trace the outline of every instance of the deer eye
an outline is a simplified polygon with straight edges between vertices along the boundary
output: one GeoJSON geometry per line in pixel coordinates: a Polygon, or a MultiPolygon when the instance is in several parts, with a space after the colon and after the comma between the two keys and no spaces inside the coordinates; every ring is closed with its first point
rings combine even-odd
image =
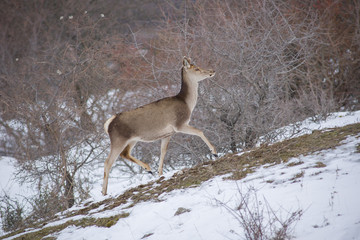
{"type": "Polygon", "coordinates": [[[200,69],[198,68],[196,68],[195,71],[200,71],[200,69]]]}

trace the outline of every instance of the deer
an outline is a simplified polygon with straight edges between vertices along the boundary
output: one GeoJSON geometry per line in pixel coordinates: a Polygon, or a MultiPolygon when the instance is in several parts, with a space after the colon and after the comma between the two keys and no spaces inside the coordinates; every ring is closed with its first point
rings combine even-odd
{"type": "Polygon", "coordinates": [[[124,159],[130,160],[143,168],[148,172],[152,174],[150,166],[132,156],[131,152],[137,142],[152,142],[161,139],[161,146],[160,161],[158,171],[159,176],[162,176],[164,159],[171,136],[177,133],[181,133],[198,136],[202,139],[209,148],[213,155],[217,157],[217,152],[215,148],[205,136],[201,130],[189,125],[190,119],[197,102],[198,94],[198,86],[199,82],[205,79],[214,77],[215,71],[211,69],[207,70],[202,69],[192,63],[190,58],[184,56],[181,71],[181,88],[177,95],[171,97],[167,97],[140,107],[114,115],[107,120],[104,125],[105,132],[109,135],[110,141],[110,152],[104,164],[104,176],[102,188],[102,194],[106,196],[110,169],[119,155],[124,159]]]}

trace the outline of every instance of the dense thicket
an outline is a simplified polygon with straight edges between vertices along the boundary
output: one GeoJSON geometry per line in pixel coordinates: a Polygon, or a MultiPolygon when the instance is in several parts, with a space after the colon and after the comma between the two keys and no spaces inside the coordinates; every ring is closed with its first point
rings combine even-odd
{"type": "MultiPolygon", "coordinates": [[[[215,78],[201,83],[198,104],[192,118],[195,126],[199,127],[217,147],[219,152],[237,151],[253,147],[262,136],[262,141],[271,141],[282,133],[275,130],[282,126],[310,117],[326,117],[329,112],[339,108],[352,109],[359,107],[360,85],[360,0],[346,1],[335,0],[319,1],[247,0],[164,1],[37,1],[5,0],[0,2],[0,129],[1,133],[0,148],[2,154],[17,157],[19,166],[19,180],[35,182],[39,194],[32,200],[34,208],[29,220],[41,216],[49,216],[86,198],[91,184],[91,171],[106,158],[109,142],[102,129],[104,121],[114,113],[135,108],[159,98],[175,94],[179,90],[181,60],[184,55],[190,56],[199,66],[213,68],[217,73],[215,78]],[[59,208],[50,208],[55,202],[59,208]]],[[[198,139],[180,135],[172,138],[166,158],[165,169],[190,166],[206,159],[209,149],[198,139]]],[[[159,155],[159,144],[139,144],[134,150],[135,156],[155,166],[159,155]]],[[[119,161],[117,167],[128,173],[137,174],[141,169],[131,163],[119,161]]],[[[9,205],[1,216],[12,216],[18,212],[18,204],[13,213],[9,205]]]]}

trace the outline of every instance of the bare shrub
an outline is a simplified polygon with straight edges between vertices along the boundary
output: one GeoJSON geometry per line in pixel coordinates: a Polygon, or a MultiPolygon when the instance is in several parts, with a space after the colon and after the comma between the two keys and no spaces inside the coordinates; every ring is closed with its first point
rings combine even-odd
{"type": "Polygon", "coordinates": [[[239,195],[240,197],[238,207],[234,209],[222,202],[217,200],[218,204],[226,209],[239,223],[244,232],[244,236],[239,234],[240,238],[250,240],[278,240],[293,239],[292,233],[293,235],[294,226],[300,219],[303,213],[302,209],[298,209],[295,211],[289,212],[285,218],[282,217],[282,212],[273,209],[264,197],[262,201],[258,199],[257,191],[251,187],[245,194],[239,188],[239,195]]]}
{"type": "Polygon", "coordinates": [[[45,187],[43,187],[37,195],[28,200],[32,206],[30,215],[26,219],[27,224],[32,224],[40,220],[45,221],[51,218],[57,213],[68,209],[67,202],[59,198],[63,197],[53,190],[45,187]]]}
{"type": "Polygon", "coordinates": [[[0,198],[1,202],[0,209],[0,214],[2,226],[1,225],[2,230],[6,232],[13,231],[23,226],[24,226],[24,207],[19,201],[15,199],[11,199],[10,195],[5,194],[0,198]]]}
{"type": "MultiPolygon", "coordinates": [[[[129,24],[136,29],[140,23],[133,24],[129,19],[135,17],[139,21],[148,20],[149,16],[155,16],[153,20],[158,18],[152,1],[140,2],[148,6],[142,10],[134,6],[134,1],[120,4],[113,0],[113,4],[89,3],[89,1],[27,2],[5,0],[0,3],[1,20],[0,49],[0,128],[5,137],[1,141],[1,152],[16,157],[18,161],[16,177],[19,181],[32,182],[37,193],[31,201],[35,203],[31,219],[46,218],[58,211],[72,206],[88,197],[91,184],[97,176],[91,175],[98,163],[103,162],[106,157],[105,151],[108,147],[104,138],[103,124],[107,118],[116,112],[127,110],[144,103],[151,93],[146,91],[145,87],[156,87],[157,81],[139,81],[147,78],[151,70],[144,62],[140,52],[126,40],[126,36],[117,31],[129,31],[129,24]],[[124,23],[124,15],[117,12],[126,12],[128,20],[124,23]],[[56,204],[59,208],[47,208],[56,204]],[[136,16],[131,13],[142,14],[136,16]]],[[[125,171],[136,172],[131,164],[122,162],[125,171]]]]}
{"type": "MultiPolygon", "coordinates": [[[[49,206],[53,205],[62,206],[61,209],[70,207],[84,199],[88,195],[85,191],[89,190],[85,172],[92,170],[95,161],[103,151],[101,147],[103,130],[101,125],[96,122],[105,118],[104,109],[98,108],[97,98],[107,92],[116,82],[107,61],[111,43],[102,25],[105,20],[101,15],[81,12],[73,15],[53,9],[54,5],[43,3],[36,4],[28,2],[27,8],[20,8],[21,15],[16,13],[17,4],[11,7],[3,26],[10,26],[13,22],[15,30],[10,27],[6,28],[3,38],[16,34],[21,40],[11,43],[5,39],[1,39],[8,44],[8,49],[1,48],[2,59],[8,60],[1,68],[1,83],[5,86],[1,90],[1,108],[0,123],[12,145],[10,154],[18,159],[18,171],[17,178],[21,181],[32,182],[40,195],[42,206],[48,201],[49,206]],[[57,195],[45,198],[43,186],[48,186],[47,192],[57,195]],[[25,24],[33,18],[34,24],[25,24]],[[9,52],[16,49],[20,50],[16,53],[9,52]],[[39,10],[40,14],[33,14],[39,10]]],[[[52,208],[49,213],[53,214],[57,208],[52,208]]],[[[60,9],[64,6],[60,3],[56,4],[60,9]]],[[[45,214],[34,214],[40,217],[45,214]]]]}

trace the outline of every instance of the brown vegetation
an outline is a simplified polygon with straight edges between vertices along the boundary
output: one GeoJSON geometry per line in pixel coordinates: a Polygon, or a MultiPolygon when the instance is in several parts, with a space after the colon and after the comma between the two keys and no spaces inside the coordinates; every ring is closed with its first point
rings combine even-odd
{"type": "MultiPolygon", "coordinates": [[[[88,176],[96,163],[104,161],[109,142],[102,140],[105,136],[102,128],[104,121],[114,113],[134,108],[164,97],[176,94],[180,87],[180,74],[181,60],[184,55],[189,55],[200,65],[213,67],[217,73],[215,79],[200,87],[198,104],[192,117],[195,126],[200,126],[220,152],[236,152],[242,149],[252,148],[262,135],[269,142],[277,137],[272,130],[308,117],[321,118],[341,107],[352,110],[359,108],[360,42],[360,4],[359,0],[345,1],[336,0],[318,1],[246,0],[169,1],[166,5],[151,1],[81,1],[29,1],[5,0],[0,3],[0,132],[0,154],[17,157],[20,179],[33,182],[39,193],[35,200],[44,205],[42,215],[51,217],[54,213],[87,198],[91,182],[88,176]],[[56,202],[59,208],[47,208],[56,202]]],[[[196,138],[186,139],[179,135],[169,143],[166,167],[192,166],[206,160],[208,149],[201,140],[196,138]]],[[[137,158],[148,159],[148,164],[157,164],[153,156],[159,156],[159,145],[139,144],[136,148],[137,158]]],[[[137,174],[141,170],[128,162],[118,160],[118,166],[125,172],[137,174]]]]}

